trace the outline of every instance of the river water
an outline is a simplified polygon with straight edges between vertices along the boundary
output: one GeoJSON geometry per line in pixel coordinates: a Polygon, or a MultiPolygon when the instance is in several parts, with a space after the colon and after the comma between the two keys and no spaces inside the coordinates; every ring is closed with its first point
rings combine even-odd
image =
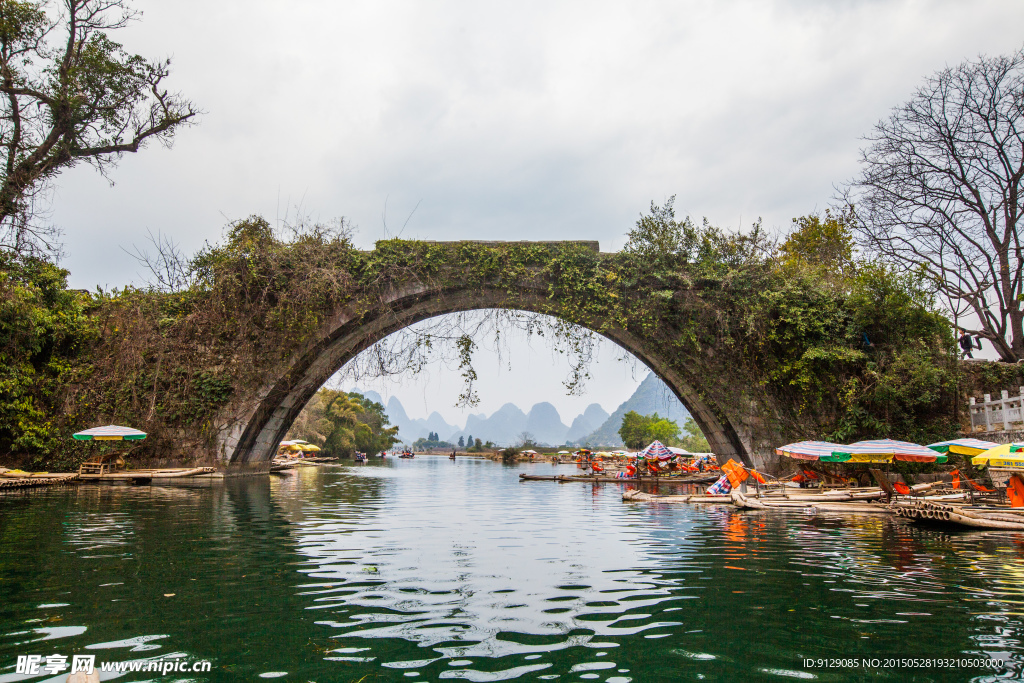
{"type": "Polygon", "coordinates": [[[951,533],[873,516],[746,511],[717,507],[622,504],[622,486],[518,482],[519,471],[547,474],[574,469],[546,464],[507,466],[484,460],[424,457],[305,469],[283,476],[222,481],[196,486],[119,487],[95,485],[0,494],[0,681],[65,679],[68,674],[17,675],[17,655],[95,654],[97,663],[177,657],[212,662],[209,674],[124,673],[118,680],[435,681],[563,680],[580,681],[990,680],[1019,677],[1024,661],[1024,533],[951,533]],[[972,661],[923,668],[886,659],[962,658],[972,661]]]}

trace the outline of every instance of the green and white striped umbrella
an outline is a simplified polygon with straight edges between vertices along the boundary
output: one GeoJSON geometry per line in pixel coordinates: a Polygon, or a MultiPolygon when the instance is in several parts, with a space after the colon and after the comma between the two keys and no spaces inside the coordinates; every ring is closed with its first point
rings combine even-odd
{"type": "Polygon", "coordinates": [[[73,434],[73,439],[86,441],[95,440],[141,440],[146,438],[147,434],[139,430],[127,427],[112,425],[107,425],[86,430],[73,434]]]}

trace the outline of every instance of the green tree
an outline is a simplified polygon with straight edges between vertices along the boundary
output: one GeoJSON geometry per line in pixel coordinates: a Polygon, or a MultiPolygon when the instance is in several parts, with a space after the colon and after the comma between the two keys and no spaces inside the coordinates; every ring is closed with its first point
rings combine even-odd
{"type": "Polygon", "coordinates": [[[680,431],[676,422],[660,417],[656,413],[650,416],[651,421],[648,427],[648,434],[650,441],[658,440],[667,445],[675,445],[678,441],[680,431]]]}
{"type": "Polygon", "coordinates": [[[686,434],[679,440],[679,446],[690,452],[697,453],[703,453],[710,452],[710,447],[709,443],[694,419],[690,416],[683,425],[683,432],[686,434]]]}
{"type": "Polygon", "coordinates": [[[195,119],[198,111],[192,103],[164,87],[171,61],[152,61],[126,52],[121,44],[110,39],[110,33],[126,27],[137,15],[126,0],[60,0],[57,8],[44,1],[3,0],[0,4],[0,155],[0,245],[19,254],[53,249],[54,232],[34,222],[37,199],[59,172],[85,162],[105,174],[123,154],[136,152],[154,139],[168,146],[177,130],[195,119]]]}
{"type": "Polygon", "coordinates": [[[790,267],[811,266],[838,273],[852,266],[854,242],[852,228],[855,222],[855,216],[852,207],[845,212],[834,215],[830,210],[826,210],[824,217],[814,214],[792,219],[795,227],[778,250],[785,266],[790,267]]]}
{"type": "Polygon", "coordinates": [[[325,407],[324,420],[331,422],[331,428],[324,445],[324,449],[328,455],[336,456],[351,455],[356,447],[356,428],[359,423],[359,415],[363,412],[363,408],[359,401],[342,392],[333,392],[335,396],[330,396],[325,407]]]}
{"type": "Polygon", "coordinates": [[[698,225],[688,217],[681,221],[676,219],[674,209],[674,195],[661,207],[652,202],[649,215],[642,215],[628,235],[623,251],[656,269],[684,264],[689,265],[694,271],[710,276],[722,276],[732,268],[764,262],[772,254],[772,247],[758,220],[747,233],[725,231],[713,225],[706,219],[698,225]]]}
{"type": "Polygon", "coordinates": [[[452,448],[454,444],[440,440],[438,434],[430,431],[427,438],[422,437],[414,442],[413,447],[416,450],[447,449],[452,448]]]}
{"type": "Polygon", "coordinates": [[[61,410],[56,403],[61,385],[72,380],[75,374],[74,360],[96,332],[84,310],[90,296],[66,288],[67,272],[44,260],[30,257],[17,259],[0,251],[0,454],[12,452],[37,458],[56,449],[60,435],[54,418],[61,410]]]}
{"type": "Polygon", "coordinates": [[[399,441],[397,435],[399,428],[390,424],[383,405],[367,398],[360,394],[354,392],[348,394],[349,398],[359,404],[361,410],[357,411],[355,431],[355,444],[357,450],[367,453],[376,453],[387,450],[399,441]]]}
{"type": "Polygon", "coordinates": [[[326,456],[349,456],[355,451],[373,453],[386,450],[398,442],[397,435],[398,428],[390,425],[383,406],[359,394],[327,389],[321,389],[311,400],[296,419],[288,433],[289,438],[303,439],[320,446],[326,456]]]}
{"type": "Polygon", "coordinates": [[[657,440],[666,445],[675,445],[679,435],[679,428],[676,423],[661,417],[656,413],[649,415],[641,415],[634,411],[629,411],[624,416],[619,431],[620,436],[627,447],[634,450],[638,450],[657,440]]]}

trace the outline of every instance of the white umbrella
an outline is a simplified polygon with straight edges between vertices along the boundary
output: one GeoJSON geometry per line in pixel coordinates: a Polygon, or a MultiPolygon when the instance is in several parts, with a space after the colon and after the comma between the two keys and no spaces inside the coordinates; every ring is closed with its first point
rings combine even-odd
{"type": "Polygon", "coordinates": [[[73,439],[86,441],[95,440],[141,440],[146,438],[147,434],[139,430],[127,427],[112,425],[107,425],[86,430],[73,434],[73,439]]]}

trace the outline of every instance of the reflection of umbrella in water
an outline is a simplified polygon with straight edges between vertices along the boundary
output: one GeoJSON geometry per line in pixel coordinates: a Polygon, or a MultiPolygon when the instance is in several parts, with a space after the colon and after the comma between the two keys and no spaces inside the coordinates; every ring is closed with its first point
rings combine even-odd
{"type": "Polygon", "coordinates": [[[86,430],[73,434],[73,438],[77,440],[89,441],[124,440],[130,441],[137,440],[142,440],[146,438],[147,434],[139,430],[127,427],[112,425],[107,425],[86,430]]]}

